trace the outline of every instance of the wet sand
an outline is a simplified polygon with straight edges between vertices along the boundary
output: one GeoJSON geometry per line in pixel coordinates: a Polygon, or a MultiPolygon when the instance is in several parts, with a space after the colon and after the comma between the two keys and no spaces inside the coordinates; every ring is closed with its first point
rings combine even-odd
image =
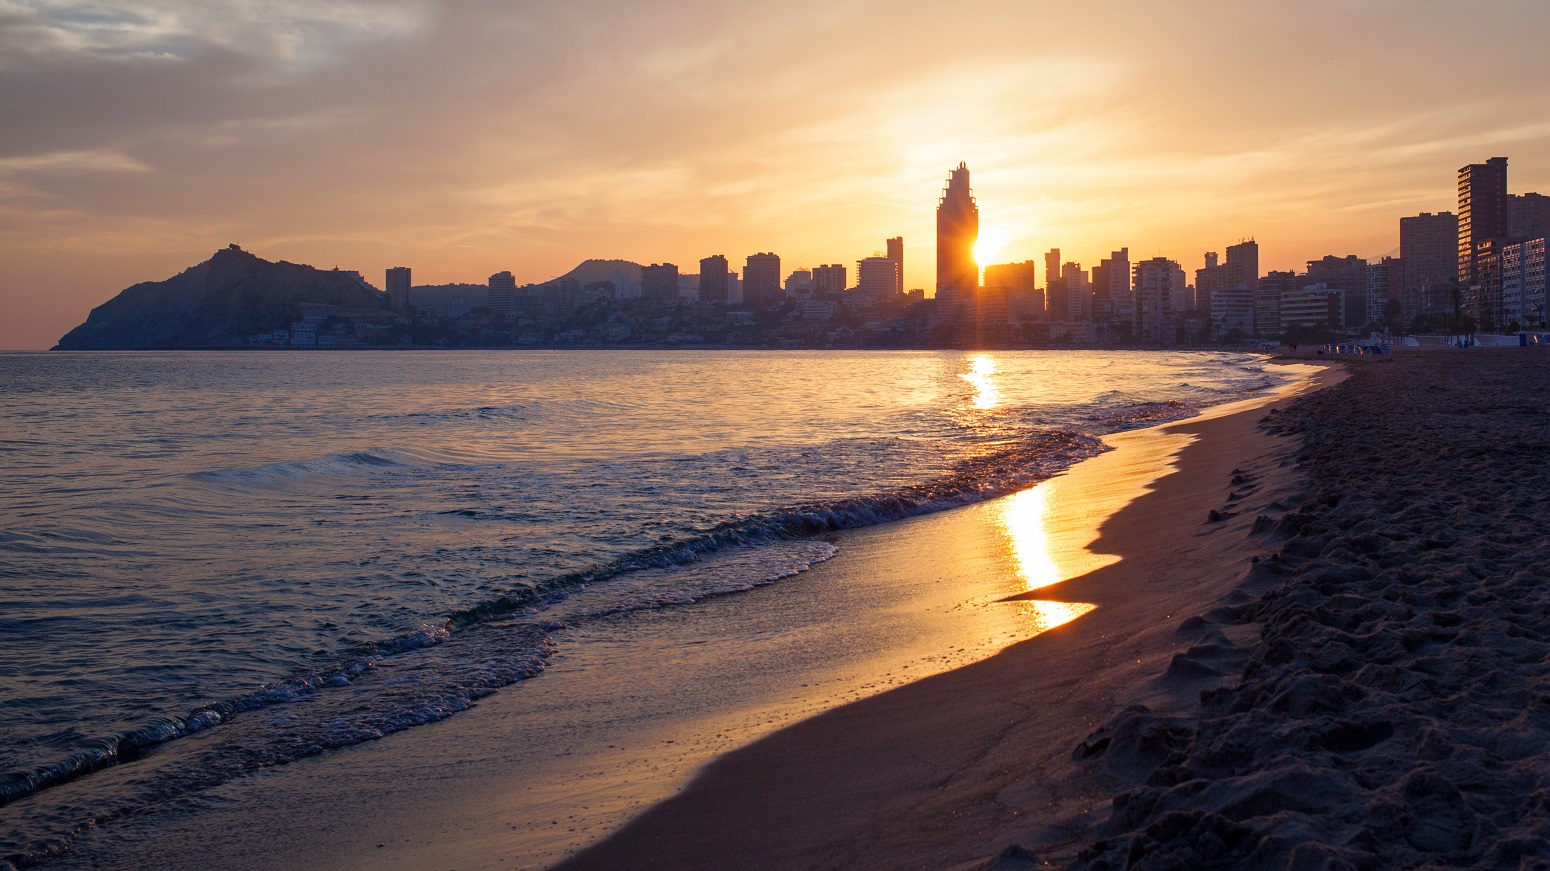
{"type": "MultiPolygon", "coordinates": [[[[1214,626],[1186,618],[1215,610],[1246,582],[1275,520],[1292,510],[1301,488],[1292,460],[1299,441],[1261,428],[1267,407],[1220,408],[1208,416],[1114,439],[1119,450],[1079,465],[1052,486],[1049,503],[1064,514],[1050,526],[1067,531],[1054,551],[1080,561],[1063,582],[1027,596],[1096,605],[1079,620],[1010,647],[992,658],[867,698],[793,725],[708,765],[683,793],[650,809],[613,836],[558,867],[570,871],[625,868],[718,869],[1032,867],[1031,861],[1069,861],[1107,819],[1114,789],[1132,784],[1167,753],[1144,722],[1103,744],[1106,751],[1073,758],[1083,739],[1130,705],[1145,704],[1153,717],[1190,714],[1200,693],[1229,682],[1258,636],[1254,624],[1214,626]],[[1127,465],[1155,463],[1156,439],[1177,439],[1174,467],[1141,496],[1109,490],[1127,465]],[[1101,519],[1097,539],[1086,547],[1082,530],[1101,519]]],[[[1314,386],[1334,383],[1342,373],[1327,369],[1314,386]]]]}

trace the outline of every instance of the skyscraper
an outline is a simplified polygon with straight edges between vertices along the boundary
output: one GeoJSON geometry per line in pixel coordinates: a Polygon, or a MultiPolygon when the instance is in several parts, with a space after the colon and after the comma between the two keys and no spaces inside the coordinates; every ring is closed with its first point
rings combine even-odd
{"type": "Polygon", "coordinates": [[[950,174],[937,211],[937,281],[936,296],[939,313],[950,316],[961,302],[971,299],[979,284],[979,269],[974,250],[979,233],[979,214],[970,185],[970,174],[964,162],[950,174]]]}
{"type": "Polygon", "coordinates": [[[1163,257],[1157,257],[1136,263],[1133,268],[1133,286],[1138,314],[1137,319],[1139,339],[1149,342],[1177,342],[1181,314],[1191,307],[1185,271],[1178,263],[1163,257]]]}
{"type": "Polygon", "coordinates": [[[772,253],[759,253],[747,256],[743,279],[743,303],[753,308],[762,308],[775,302],[783,296],[780,279],[781,271],[779,256],[772,253]]]}
{"type": "Polygon", "coordinates": [[[728,302],[729,283],[728,278],[728,262],[726,256],[719,254],[700,260],[699,301],[724,304],[728,302]]]}
{"type": "Polygon", "coordinates": [[[401,309],[410,302],[411,272],[410,267],[393,267],[386,270],[386,291],[392,306],[401,309]]]}
{"type": "Polygon", "coordinates": [[[903,292],[903,237],[892,237],[887,240],[886,244],[887,258],[894,261],[897,265],[898,279],[896,290],[901,296],[903,292]]]}
{"type": "Polygon", "coordinates": [[[1253,290],[1257,288],[1259,273],[1259,250],[1256,240],[1251,239],[1226,247],[1225,275],[1227,288],[1253,290]]]}
{"type": "Polygon", "coordinates": [[[1061,273],[1060,249],[1054,248],[1045,254],[1046,296],[1046,308],[1049,322],[1062,322],[1069,320],[1069,299],[1061,273]]]}
{"type": "MultiPolygon", "coordinates": [[[[1134,306],[1131,288],[1131,271],[1127,247],[1111,253],[1110,257],[1102,260],[1092,271],[1094,318],[1098,322],[1128,325],[1122,329],[1127,330],[1134,318],[1134,306]]],[[[1122,331],[1118,338],[1123,338],[1127,333],[1122,331]]]]}
{"type": "Polygon", "coordinates": [[[1458,174],[1458,280],[1465,285],[1476,283],[1475,267],[1477,246],[1486,240],[1507,238],[1509,230],[1509,203],[1507,191],[1507,157],[1493,157],[1484,164],[1473,164],[1462,167],[1458,174]]]}

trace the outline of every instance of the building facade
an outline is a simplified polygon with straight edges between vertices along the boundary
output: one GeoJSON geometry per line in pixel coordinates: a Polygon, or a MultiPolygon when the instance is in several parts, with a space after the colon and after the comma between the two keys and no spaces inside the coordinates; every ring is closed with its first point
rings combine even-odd
{"type": "Polygon", "coordinates": [[[1366,323],[1366,289],[1369,273],[1367,261],[1354,255],[1341,256],[1329,255],[1315,261],[1308,261],[1307,284],[1322,284],[1329,288],[1343,290],[1342,301],[1345,308],[1341,318],[1341,326],[1356,330],[1366,323]]]}
{"type": "Polygon", "coordinates": [[[1509,230],[1509,204],[1507,190],[1507,157],[1493,157],[1483,164],[1466,165],[1458,171],[1458,281],[1466,286],[1477,283],[1476,266],[1478,245],[1488,240],[1508,238],[1509,230]]]}
{"type": "Polygon", "coordinates": [[[1547,312],[1550,308],[1550,300],[1547,296],[1546,277],[1546,238],[1542,236],[1528,241],[1507,244],[1502,248],[1500,258],[1503,317],[1507,324],[1518,329],[1544,329],[1547,312]]]}
{"type": "Polygon", "coordinates": [[[1284,290],[1281,294],[1280,305],[1280,328],[1283,335],[1297,331],[1309,330],[1319,332],[1344,330],[1344,314],[1346,310],[1345,291],[1316,283],[1301,288],[1284,290]]]}
{"type": "Polygon", "coordinates": [[[1162,257],[1158,257],[1136,263],[1133,268],[1133,291],[1137,308],[1137,336],[1141,341],[1170,343],[1178,341],[1182,314],[1192,307],[1189,288],[1184,270],[1177,262],[1162,257]]]}
{"type": "Polygon", "coordinates": [[[847,288],[847,268],[841,264],[827,264],[816,267],[813,271],[813,287],[814,293],[820,296],[831,296],[836,297],[847,288]]]}

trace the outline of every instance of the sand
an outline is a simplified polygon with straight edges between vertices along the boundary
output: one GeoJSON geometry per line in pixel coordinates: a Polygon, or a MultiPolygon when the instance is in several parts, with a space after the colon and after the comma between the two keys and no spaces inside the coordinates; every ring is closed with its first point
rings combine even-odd
{"type": "MultiPolygon", "coordinates": [[[[1258,402],[1247,408],[1220,407],[1211,415],[1115,439],[1117,451],[1079,465],[1058,481],[1068,517],[1050,527],[1078,530],[1101,521],[1079,571],[1061,573],[1067,580],[1028,595],[1097,606],[1079,619],[983,660],[807,719],[713,762],[682,793],[646,812],[613,836],[559,866],[564,869],[1012,868],[1072,860],[1109,821],[1114,790],[1139,782],[1181,743],[1201,691],[1223,687],[1238,673],[1259,633],[1253,623],[1224,621],[1218,610],[1243,583],[1256,583],[1255,558],[1281,518],[1292,513],[1303,486],[1292,461],[1300,439],[1259,426],[1268,409],[1258,402]],[[1177,438],[1172,468],[1143,495],[1107,493],[1116,474],[1128,463],[1157,463],[1146,446],[1177,438]],[[1109,722],[1109,732],[1083,741],[1109,722]]],[[[1334,382],[1339,373],[1326,371],[1317,386],[1334,382]]]]}
{"type": "Polygon", "coordinates": [[[1141,785],[1116,797],[1114,819],[1074,868],[1550,868],[1550,579],[1545,547],[1550,516],[1550,356],[1536,348],[1401,353],[1390,363],[1352,364],[1352,379],[1275,417],[1278,430],[1307,441],[1300,455],[1310,488],[1302,507],[1277,521],[1264,543],[1274,554],[1261,564],[1261,593],[1208,616],[1190,630],[1201,634],[1257,623],[1262,633],[1233,684],[1206,695],[1192,721],[1169,722],[1142,714],[1165,757],[1141,785]]]}

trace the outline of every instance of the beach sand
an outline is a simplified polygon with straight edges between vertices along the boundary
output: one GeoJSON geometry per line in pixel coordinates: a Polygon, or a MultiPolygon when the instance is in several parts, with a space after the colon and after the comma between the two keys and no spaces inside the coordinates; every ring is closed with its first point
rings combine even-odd
{"type": "MultiPolygon", "coordinates": [[[[794,579],[718,601],[624,618],[578,645],[561,642],[546,674],[504,690],[448,720],[237,780],[175,806],[84,834],[58,868],[125,867],[224,868],[540,868],[573,854],[566,868],[936,868],[980,866],[1012,844],[1064,862],[1090,843],[1116,792],[1133,787],[1172,749],[1147,742],[1160,717],[1190,717],[1201,690],[1221,686],[1239,670],[1258,631],[1252,624],[1180,633],[1182,619],[1217,608],[1249,574],[1251,556],[1263,550],[1255,521],[1290,511],[1301,486],[1288,458],[1301,442],[1260,429],[1268,401],[1284,407],[1284,398],[1217,407],[1201,418],[1107,438],[1116,448],[1026,492],[980,505],[840,535],[840,556],[794,579]],[[1074,762],[1073,749],[1133,703],[1150,707],[1104,751],[1074,762]]],[[[1326,369],[1313,389],[1340,377],[1326,369]]]]}
{"type": "Polygon", "coordinates": [[[1276,558],[1264,563],[1264,592],[1212,617],[1221,628],[1257,623],[1264,638],[1250,650],[1241,678],[1204,698],[1194,723],[1150,722],[1167,756],[1142,785],[1118,796],[1113,820],[1076,868],[1550,868],[1550,577],[1545,548],[1550,511],[1550,356],[1537,347],[1403,352],[1392,361],[1354,362],[1351,380],[1277,415],[1277,429],[1307,441],[1300,455],[1310,488],[1303,506],[1277,523],[1267,542],[1276,546],[1276,558]]]}

